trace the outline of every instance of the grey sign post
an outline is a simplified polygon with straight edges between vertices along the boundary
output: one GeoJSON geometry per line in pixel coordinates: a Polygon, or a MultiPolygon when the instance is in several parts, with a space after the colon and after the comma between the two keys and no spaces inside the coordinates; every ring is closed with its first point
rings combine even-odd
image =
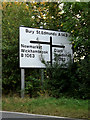
{"type": "Polygon", "coordinates": [[[25,70],[23,69],[21,69],[21,98],[24,98],[25,84],[25,78],[24,75],[25,77],[24,73],[25,75],[25,70]]]}

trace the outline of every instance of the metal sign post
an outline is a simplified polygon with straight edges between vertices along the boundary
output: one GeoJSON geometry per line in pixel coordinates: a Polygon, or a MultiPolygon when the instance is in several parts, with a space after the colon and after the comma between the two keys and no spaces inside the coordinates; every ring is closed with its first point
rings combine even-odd
{"type": "Polygon", "coordinates": [[[21,69],[21,98],[24,98],[25,86],[25,79],[24,75],[25,73],[24,69],[21,69]]]}

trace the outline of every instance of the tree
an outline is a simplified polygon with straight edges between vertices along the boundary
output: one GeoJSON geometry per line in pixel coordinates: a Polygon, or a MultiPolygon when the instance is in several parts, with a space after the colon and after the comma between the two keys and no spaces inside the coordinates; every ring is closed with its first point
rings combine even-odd
{"type": "MultiPolygon", "coordinates": [[[[4,92],[6,88],[8,88],[6,92],[9,91],[10,93],[10,89],[12,91],[14,91],[16,87],[17,89],[16,91],[20,90],[20,76],[19,59],[19,26],[23,25],[25,26],[39,28],[43,25],[44,28],[48,28],[48,27],[48,23],[50,27],[50,22],[45,19],[52,18],[50,16],[51,14],[47,15],[48,14],[49,6],[53,3],[39,3],[17,2],[3,2],[2,5],[3,5],[2,20],[2,30],[3,42],[2,40],[3,48],[2,50],[3,54],[2,58],[3,60],[3,82],[3,86],[4,92]],[[49,17],[46,18],[46,16],[49,16],[49,17]],[[45,25],[46,23],[47,25],[45,25]]],[[[35,73],[35,71],[33,72],[33,76],[37,76],[34,74],[37,73],[37,69],[35,73]]],[[[31,73],[27,72],[28,75],[31,75],[29,74],[31,73]]],[[[27,71],[29,71],[28,69],[27,71]]],[[[27,75],[26,76],[27,78],[27,75]]]]}
{"type": "Polygon", "coordinates": [[[3,60],[2,65],[3,63],[3,89],[9,88],[7,90],[7,91],[4,90],[4,92],[11,91],[15,91],[15,87],[17,92],[17,90],[20,90],[20,77],[19,60],[19,26],[23,25],[28,26],[32,25],[32,20],[31,15],[28,9],[28,5],[27,7],[26,3],[18,2],[4,2],[3,5],[2,25],[2,33],[3,33],[2,37],[3,41],[2,39],[3,48],[2,50],[3,54],[2,58],[3,60]]]}
{"type": "Polygon", "coordinates": [[[89,32],[89,26],[88,28],[89,24],[89,6],[90,2],[80,2],[82,3],[78,2],[72,3],[68,2],[70,3],[64,3],[63,9],[64,11],[62,23],[63,25],[63,30],[68,32],[71,33],[72,39],[71,39],[74,44],[74,50],[76,54],[75,54],[76,59],[80,60],[82,56],[83,57],[84,55],[85,59],[87,57],[89,57],[89,52],[90,48],[89,43],[90,45],[89,32]]]}

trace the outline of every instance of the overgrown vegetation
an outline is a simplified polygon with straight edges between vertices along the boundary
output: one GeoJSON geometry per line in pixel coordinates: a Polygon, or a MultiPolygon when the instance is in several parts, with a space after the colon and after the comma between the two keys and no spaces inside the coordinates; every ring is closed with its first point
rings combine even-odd
{"type": "Polygon", "coordinates": [[[2,109],[2,110],[7,111],[22,112],[27,113],[48,115],[67,117],[76,118],[86,118],[87,120],[88,116],[88,101],[86,100],[79,100],[71,98],[70,99],[66,98],[61,98],[57,99],[52,97],[40,97],[36,99],[34,98],[25,97],[24,99],[19,98],[21,97],[13,96],[14,97],[7,96],[3,96],[2,109]],[[14,100],[14,105],[13,103],[14,100]]]}
{"type": "Polygon", "coordinates": [[[30,97],[36,97],[43,93],[47,93],[51,96],[58,98],[62,96],[70,96],[68,97],[87,99],[89,98],[89,78],[90,72],[89,68],[90,64],[90,59],[89,52],[90,48],[89,45],[90,43],[88,31],[89,17],[88,10],[89,12],[89,6],[90,2],[86,3],[82,3],[76,2],[77,3],[69,2],[65,3],[43,2],[32,3],[26,2],[27,3],[19,2],[3,2],[2,5],[3,5],[2,20],[2,47],[3,45],[2,52],[2,62],[3,66],[2,71],[3,75],[2,76],[2,85],[3,93],[6,94],[10,94],[16,93],[20,94],[20,78],[19,57],[19,26],[23,25],[30,27],[40,28],[40,26],[43,26],[43,28],[48,29],[59,30],[71,33],[72,38],[71,40],[74,46],[74,52],[75,56],[74,57],[75,63],[70,65],[67,69],[61,69],[61,66],[57,66],[57,65],[48,68],[44,71],[45,73],[45,79],[43,85],[44,85],[44,89],[42,92],[41,85],[41,80],[40,71],[36,69],[26,69],[25,71],[26,85],[26,93],[30,95],[30,97]],[[80,58],[84,56],[83,60],[80,58]]]}
{"type": "Polygon", "coordinates": [[[53,64],[52,68],[51,66],[47,67],[47,73],[48,79],[46,79],[46,83],[47,82],[45,86],[48,91],[49,95],[54,97],[58,98],[62,96],[66,96],[76,98],[88,99],[89,97],[89,91],[90,93],[89,85],[89,81],[90,69],[89,71],[90,61],[88,60],[82,60],[82,61],[78,63],[79,62],[74,63],[70,63],[68,67],[66,68],[62,68],[62,66],[57,64],[53,64]]]}

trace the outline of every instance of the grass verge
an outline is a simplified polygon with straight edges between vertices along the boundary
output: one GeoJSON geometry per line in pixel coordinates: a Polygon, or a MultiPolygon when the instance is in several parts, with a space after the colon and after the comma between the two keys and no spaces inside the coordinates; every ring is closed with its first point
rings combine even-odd
{"type": "Polygon", "coordinates": [[[44,97],[34,98],[25,97],[24,99],[18,97],[14,97],[4,96],[2,98],[2,110],[5,111],[9,111],[20,112],[36,114],[47,115],[59,116],[63,117],[78,118],[82,118],[87,119],[88,117],[88,100],[79,100],[71,98],[60,98],[58,99],[49,97],[47,98],[44,97]]]}

